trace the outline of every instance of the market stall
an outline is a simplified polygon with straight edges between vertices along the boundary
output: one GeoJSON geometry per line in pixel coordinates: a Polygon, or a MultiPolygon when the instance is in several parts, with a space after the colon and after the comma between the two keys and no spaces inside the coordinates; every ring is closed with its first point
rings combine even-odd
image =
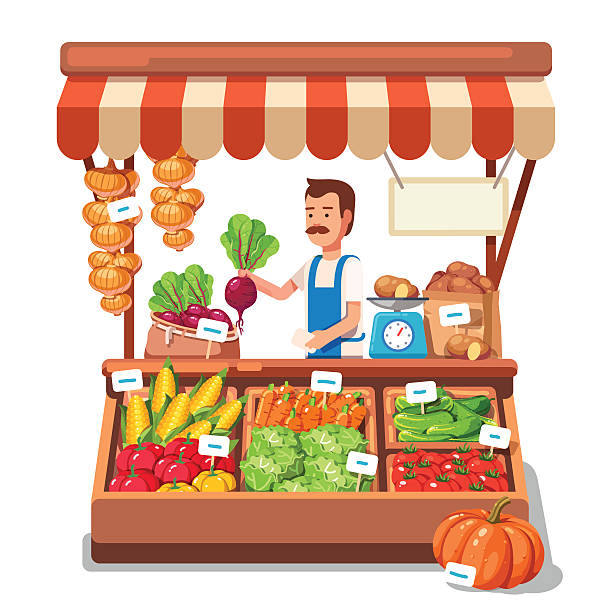
{"type": "MultiPolygon", "coordinates": [[[[554,108],[543,77],[551,71],[551,49],[544,43],[207,44],[67,43],[62,47],[61,68],[68,78],[58,106],[58,145],[67,157],[85,162],[87,186],[95,196],[82,212],[98,250],[90,255],[90,286],[104,294],[101,308],[124,318],[124,358],[104,361],[107,391],[92,502],[92,556],[99,562],[389,562],[434,561],[432,543],[439,521],[460,508],[475,506],[490,510],[504,491],[515,517],[530,519],[513,395],[516,362],[502,357],[499,285],[536,162],[551,150],[554,140],[554,108]],[[133,289],[141,258],[134,254],[134,235],[143,211],[134,198],[139,181],[132,157],[140,145],[152,162],[154,176],[161,185],[151,193],[153,223],[166,230],[159,248],[188,249],[194,237],[190,227],[205,195],[183,186],[197,174],[196,166],[222,149],[240,160],[255,157],[264,147],[279,160],[294,158],[306,147],[317,158],[332,159],[348,148],[362,159],[385,158],[390,167],[390,234],[396,235],[481,235],[486,253],[486,271],[456,261],[433,276],[426,290],[414,292],[409,280],[381,276],[370,301],[381,309],[371,333],[369,359],[240,360],[239,327],[218,313],[209,319],[211,330],[224,329],[226,342],[214,342],[184,315],[205,312],[208,306],[205,272],[196,265],[161,283],[150,303],[152,327],[143,359],[134,359],[135,307],[133,289]],[[137,413],[136,391],[117,385],[117,376],[136,371],[148,403],[139,432],[160,452],[190,428],[230,439],[232,465],[226,488],[215,490],[198,481],[178,495],[172,491],[130,485],[116,463],[124,462],[130,415],[137,413]],[[430,147],[444,159],[457,159],[472,147],[484,160],[485,178],[451,182],[450,189],[461,192],[468,220],[432,227],[431,206],[445,206],[439,195],[450,183],[422,185],[398,174],[386,150],[405,160],[420,158],[430,147]],[[493,453],[478,434],[483,424],[512,431],[511,442],[493,453]],[[378,457],[375,475],[347,473],[347,451],[378,457]],[[227,404],[192,406],[201,388],[217,376],[227,404]],[[526,160],[511,206],[504,171],[515,151],[526,160]],[[313,370],[340,374],[342,387],[331,394],[313,388],[313,370]],[[161,312],[165,281],[192,307],[161,312]],[[408,384],[434,381],[434,399],[410,403],[408,384]],[[402,215],[402,200],[409,193],[429,203],[409,219],[402,215]],[[391,324],[410,331],[411,341],[401,345],[384,340],[391,324]],[[163,407],[151,409],[166,369],[173,374],[163,407]],[[451,314],[466,326],[446,325],[441,315],[446,305],[467,307],[451,314]],[[265,431],[282,431],[284,466],[265,431]],[[322,457],[339,472],[333,485],[319,471],[322,457]],[[173,403],[191,406],[178,421],[169,422],[173,403]],[[268,399],[282,417],[274,421],[261,416],[268,399]],[[98,147],[110,161],[97,168],[92,158],[98,147]],[[336,440],[328,446],[313,432],[321,429],[336,440]],[[422,473],[414,489],[418,474],[400,475],[406,463],[422,473]],[[469,465],[476,472],[487,475],[468,484],[469,465]],[[237,411],[219,426],[226,405],[237,411]],[[465,487],[448,485],[464,477],[465,487]],[[412,307],[424,305],[423,319],[412,307]],[[472,456],[461,456],[467,443],[472,456]]],[[[262,227],[261,236],[263,261],[278,248],[262,227]]],[[[151,463],[151,482],[179,488],[151,463]]],[[[173,469],[186,474],[180,453],[173,469]]],[[[231,256],[231,235],[224,244],[231,256]]]]}

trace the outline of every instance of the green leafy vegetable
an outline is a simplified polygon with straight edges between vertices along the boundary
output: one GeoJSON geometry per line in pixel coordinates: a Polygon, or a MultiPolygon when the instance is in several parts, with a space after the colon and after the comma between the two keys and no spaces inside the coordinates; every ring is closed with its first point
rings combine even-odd
{"type": "Polygon", "coordinates": [[[342,455],[347,455],[349,451],[365,452],[368,442],[358,430],[340,425],[328,424],[300,433],[300,442],[306,454],[310,456],[315,456],[322,453],[332,453],[342,455]]]}
{"type": "Polygon", "coordinates": [[[212,296],[213,277],[209,274],[205,274],[203,268],[196,263],[187,267],[183,275],[184,283],[184,291],[189,304],[199,303],[204,306],[210,305],[212,296]]]}
{"type": "Polygon", "coordinates": [[[205,273],[201,265],[193,264],[186,268],[184,273],[178,274],[172,271],[165,272],[158,281],[153,284],[153,294],[148,303],[150,309],[155,312],[171,311],[180,316],[190,304],[197,304],[206,307],[210,305],[213,291],[213,277],[205,273]]]}
{"type": "Polygon", "coordinates": [[[228,231],[221,235],[220,240],[226,251],[228,257],[236,269],[255,269],[263,267],[270,256],[278,252],[279,248],[279,241],[274,237],[266,234],[266,225],[258,219],[251,219],[245,214],[236,214],[229,219],[228,226],[228,231]]]}

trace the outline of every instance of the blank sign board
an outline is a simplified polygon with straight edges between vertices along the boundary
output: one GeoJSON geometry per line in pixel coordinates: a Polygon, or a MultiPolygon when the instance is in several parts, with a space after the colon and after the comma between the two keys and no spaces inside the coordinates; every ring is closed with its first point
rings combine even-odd
{"type": "Polygon", "coordinates": [[[508,216],[508,182],[506,178],[501,179],[496,189],[493,189],[495,178],[401,178],[405,188],[401,188],[395,179],[389,179],[389,230],[391,235],[463,235],[468,236],[503,235],[508,216]]]}

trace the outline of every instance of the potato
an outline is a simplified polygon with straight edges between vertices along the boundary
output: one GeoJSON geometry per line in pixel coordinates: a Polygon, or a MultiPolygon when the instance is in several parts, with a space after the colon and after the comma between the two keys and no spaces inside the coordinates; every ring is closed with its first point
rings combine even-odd
{"type": "Polygon", "coordinates": [[[462,277],[467,279],[471,279],[477,275],[479,275],[479,271],[477,267],[459,261],[455,261],[450,264],[447,268],[447,273],[462,277]]]}
{"type": "Polygon", "coordinates": [[[396,277],[389,275],[385,275],[378,278],[374,286],[374,290],[377,296],[386,298],[395,297],[397,298],[418,297],[419,291],[417,287],[411,284],[408,279],[396,277]]]}
{"type": "Polygon", "coordinates": [[[490,355],[490,349],[489,345],[480,339],[475,337],[463,334],[455,334],[449,338],[446,344],[446,351],[450,357],[472,360],[484,359],[490,355]]]}
{"type": "Polygon", "coordinates": [[[441,292],[449,291],[449,283],[451,279],[456,278],[454,275],[444,274],[436,280],[432,280],[426,289],[433,291],[443,291],[441,292]]]}
{"type": "Polygon", "coordinates": [[[464,277],[459,276],[455,276],[450,279],[449,284],[449,291],[454,292],[465,293],[480,294],[485,293],[483,289],[476,285],[470,280],[464,277]]]}
{"type": "Polygon", "coordinates": [[[445,272],[441,271],[436,271],[432,276],[432,277],[427,286],[427,289],[429,289],[431,285],[445,276],[445,272]]]}
{"type": "Polygon", "coordinates": [[[479,287],[486,293],[490,293],[495,290],[495,286],[492,280],[486,276],[481,275],[477,275],[471,279],[472,283],[473,283],[479,287]]]}

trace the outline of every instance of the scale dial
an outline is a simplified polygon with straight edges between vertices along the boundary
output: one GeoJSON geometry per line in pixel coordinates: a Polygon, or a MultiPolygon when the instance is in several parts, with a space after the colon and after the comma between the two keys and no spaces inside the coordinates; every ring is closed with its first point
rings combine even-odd
{"type": "Polygon", "coordinates": [[[405,321],[399,320],[395,320],[386,325],[383,331],[383,338],[387,347],[395,351],[400,351],[409,347],[413,343],[414,336],[412,327],[405,321]]]}

